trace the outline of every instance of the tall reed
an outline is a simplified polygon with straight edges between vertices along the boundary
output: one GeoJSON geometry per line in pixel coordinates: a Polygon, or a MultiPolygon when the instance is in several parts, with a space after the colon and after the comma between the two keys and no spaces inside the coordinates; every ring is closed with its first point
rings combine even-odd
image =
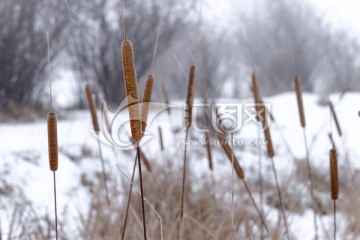
{"type": "Polygon", "coordinates": [[[270,236],[270,233],[263,215],[255,201],[246,181],[245,178],[244,172],[237,159],[232,148],[229,145],[226,139],[223,135],[224,134],[218,132],[217,137],[224,152],[228,158],[232,165],[232,166],[236,173],[238,177],[242,182],[251,200],[251,201],[255,208],[257,212],[262,224],[266,230],[268,235],[270,236]]]}
{"type": "Polygon", "coordinates": [[[195,79],[196,69],[194,64],[190,68],[188,81],[187,95],[186,99],[185,114],[184,122],[186,130],[185,143],[184,153],[183,166],[183,173],[182,186],[181,199],[180,220],[180,232],[179,236],[180,240],[182,240],[183,236],[184,218],[184,203],[185,187],[186,183],[187,161],[187,142],[189,131],[190,126],[191,128],[192,118],[192,110],[194,98],[195,88],[195,79]]]}
{"type": "MultiPolygon", "coordinates": [[[[52,91],[51,70],[50,51],[50,47],[49,32],[47,32],[47,47],[48,69],[49,92],[50,106],[50,110],[47,116],[48,143],[49,163],[50,169],[53,173],[53,181],[54,199],[55,221],[55,230],[56,240],[58,240],[58,223],[57,206],[56,183],[56,172],[58,168],[58,148],[57,125],[57,116],[55,111],[53,111],[52,91]]],[[[1,233],[0,236],[1,239],[1,233]]]]}
{"type": "MultiPolygon", "coordinates": [[[[86,94],[88,103],[93,125],[94,130],[98,135],[100,132],[99,125],[96,110],[95,102],[93,98],[93,93],[90,84],[86,84],[85,89],[86,94]]],[[[109,192],[107,184],[107,176],[105,168],[105,162],[103,157],[101,144],[99,139],[97,139],[99,155],[100,160],[102,169],[102,181],[104,185],[105,194],[106,196],[106,200],[109,207],[110,205],[110,201],[109,192]]]]}
{"type": "Polygon", "coordinates": [[[336,202],[339,196],[339,186],[338,167],[337,154],[335,149],[333,148],[331,149],[330,150],[329,156],[330,160],[330,167],[331,193],[331,197],[333,201],[333,206],[334,226],[334,239],[336,239],[337,226],[336,221],[336,202]]]}
{"type": "Polygon", "coordinates": [[[303,128],[303,133],[304,143],[306,151],[306,160],[308,175],[308,180],[310,184],[309,188],[312,202],[313,210],[313,217],[315,232],[315,240],[319,239],[318,238],[318,230],[317,219],[316,208],[317,204],[314,193],[314,185],[313,181],[312,170],[309,157],[309,149],[307,141],[306,126],[305,117],[304,106],[302,98],[302,93],[300,80],[298,76],[299,75],[295,75],[293,80],[296,94],[298,108],[300,120],[301,127],[303,128]]]}
{"type": "Polygon", "coordinates": [[[265,139],[267,143],[267,154],[271,161],[272,169],[274,176],[279,202],[280,208],[280,212],[282,216],[283,221],[285,230],[285,232],[287,239],[290,239],[284,205],[280,188],[278,178],[277,172],[274,161],[275,152],[274,151],[271,139],[270,128],[267,121],[266,116],[266,110],[261,104],[261,99],[258,87],[256,76],[254,73],[252,76],[252,84],[253,96],[255,101],[256,109],[257,113],[260,113],[260,116],[257,115],[257,119],[262,123],[264,134],[265,139]]]}

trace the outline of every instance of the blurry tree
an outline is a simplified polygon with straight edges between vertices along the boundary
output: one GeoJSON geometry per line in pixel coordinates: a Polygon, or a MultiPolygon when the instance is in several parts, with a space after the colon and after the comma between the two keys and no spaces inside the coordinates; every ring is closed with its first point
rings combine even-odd
{"type": "Polygon", "coordinates": [[[241,24],[237,31],[238,47],[244,64],[257,74],[261,83],[264,94],[273,94],[291,89],[293,75],[298,74],[301,78],[302,86],[305,91],[313,91],[316,84],[321,91],[328,91],[327,85],[333,90],[342,90],[354,87],[355,83],[360,88],[356,76],[359,71],[359,65],[357,59],[357,53],[359,49],[359,43],[351,39],[344,33],[333,31],[317,16],[314,10],[304,2],[300,1],[279,0],[275,1],[266,0],[263,6],[255,11],[252,15],[238,19],[241,24]],[[325,57],[327,61],[327,67],[325,67],[325,57]]]}
{"type": "MultiPolygon", "coordinates": [[[[122,72],[121,45],[123,38],[120,0],[79,0],[81,1],[71,2],[70,7],[71,13],[77,13],[72,15],[74,27],[71,34],[73,35],[70,51],[70,55],[74,57],[73,61],[81,76],[81,78],[87,81],[93,81],[98,84],[99,90],[103,93],[105,98],[109,103],[118,104],[125,95],[123,76],[122,72]]],[[[191,13],[194,5],[193,1],[159,0],[155,0],[147,1],[144,0],[140,1],[124,1],[127,38],[133,43],[138,79],[140,80],[147,74],[152,63],[153,53],[159,25],[161,21],[160,33],[157,51],[157,55],[163,53],[170,45],[176,34],[180,33],[187,23],[188,17],[191,13]]]]}
{"type": "Polygon", "coordinates": [[[38,87],[46,72],[47,62],[47,41],[46,32],[49,32],[51,48],[51,60],[61,51],[62,36],[68,22],[66,15],[64,14],[65,6],[62,1],[56,0],[38,1],[40,0],[1,0],[0,3],[0,108],[4,110],[9,110],[10,106],[14,104],[28,106],[41,98],[39,96],[33,97],[34,90],[38,87]]]}

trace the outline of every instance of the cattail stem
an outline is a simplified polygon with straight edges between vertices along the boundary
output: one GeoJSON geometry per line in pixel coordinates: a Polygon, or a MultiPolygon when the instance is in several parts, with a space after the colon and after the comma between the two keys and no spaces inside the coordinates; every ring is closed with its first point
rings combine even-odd
{"type": "Polygon", "coordinates": [[[337,211],[336,200],[333,200],[333,209],[334,225],[334,231],[333,236],[334,234],[334,240],[336,240],[337,225],[336,222],[336,213],[337,211]]]}
{"type": "Polygon", "coordinates": [[[313,211],[313,217],[315,232],[315,240],[319,239],[318,238],[318,231],[317,216],[316,211],[317,203],[314,192],[314,184],[313,180],[312,169],[310,163],[309,157],[310,157],[308,145],[307,140],[307,136],[305,127],[303,127],[303,132],[304,142],[306,150],[306,161],[308,174],[308,178],[310,186],[310,193],[312,201],[313,211]]]}
{"type": "Polygon", "coordinates": [[[180,219],[180,230],[179,239],[182,240],[183,238],[183,227],[184,221],[183,223],[184,217],[184,201],[185,189],[186,179],[187,161],[186,157],[187,151],[188,132],[189,129],[187,127],[186,131],[185,142],[184,154],[183,163],[183,170],[182,187],[181,200],[180,219]]]}
{"type": "Polygon", "coordinates": [[[57,213],[57,203],[56,186],[56,173],[57,172],[53,171],[53,181],[54,197],[54,201],[55,217],[55,226],[56,240],[58,240],[58,222],[57,218],[58,220],[57,213]]]}
{"type": "Polygon", "coordinates": [[[147,239],[146,226],[145,210],[144,195],[143,185],[142,172],[141,164],[140,153],[140,146],[137,146],[137,150],[138,166],[140,182],[141,199],[142,205],[142,210],[143,224],[144,240],[146,240],[147,239]]]}
{"type": "Polygon", "coordinates": [[[132,193],[132,185],[134,181],[136,167],[137,165],[137,155],[136,153],[132,174],[130,186],[128,198],[126,210],[124,220],[122,233],[121,238],[121,240],[124,240],[125,238],[125,233],[127,224],[128,214],[130,206],[131,197],[132,193]]]}
{"type": "Polygon", "coordinates": [[[265,219],[263,215],[262,210],[260,210],[256,203],[250,190],[244,178],[242,181],[249,196],[259,216],[262,223],[262,225],[265,229],[268,235],[269,236],[270,236],[270,232],[267,226],[265,219]]]}
{"type": "Polygon", "coordinates": [[[285,234],[288,240],[290,239],[288,229],[287,220],[285,212],[285,208],[284,205],[280,188],[278,178],[276,169],[273,157],[270,157],[272,168],[274,176],[276,187],[277,192],[279,201],[280,208],[280,212],[282,216],[284,224],[285,232],[285,234]]]}
{"type": "Polygon", "coordinates": [[[110,206],[109,189],[108,191],[107,181],[107,177],[105,167],[105,163],[103,157],[101,145],[100,140],[97,140],[98,144],[99,157],[101,162],[102,172],[102,181],[104,185],[105,193],[106,197],[107,205],[110,206]]]}
{"type": "Polygon", "coordinates": [[[235,229],[234,222],[235,218],[234,203],[234,170],[235,166],[234,161],[235,160],[234,157],[233,139],[233,133],[231,133],[231,162],[232,166],[231,181],[231,221],[232,225],[231,226],[231,231],[232,239],[235,240],[235,229]]]}
{"type": "MultiPolygon", "coordinates": [[[[260,197],[260,201],[261,215],[263,215],[263,207],[264,197],[263,182],[262,165],[262,154],[261,145],[258,145],[258,159],[259,175],[259,179],[260,197]]],[[[261,131],[262,127],[260,123],[258,123],[258,138],[261,139],[261,131]]],[[[261,239],[265,239],[263,237],[263,227],[261,227],[261,239]]]]}

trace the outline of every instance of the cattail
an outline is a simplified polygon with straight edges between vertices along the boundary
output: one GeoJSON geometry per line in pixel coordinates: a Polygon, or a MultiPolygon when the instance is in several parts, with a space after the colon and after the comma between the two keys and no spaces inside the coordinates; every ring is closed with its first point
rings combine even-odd
{"type": "Polygon", "coordinates": [[[237,174],[240,179],[244,179],[244,173],[240,165],[239,164],[237,159],[233,153],[233,152],[227,142],[225,138],[222,137],[220,133],[218,133],[217,136],[224,151],[231,163],[232,163],[232,158],[234,161],[234,166],[233,166],[237,174]]]}
{"type": "Polygon", "coordinates": [[[302,98],[302,93],[300,81],[298,76],[296,75],[295,74],[294,81],[294,85],[296,93],[298,106],[300,119],[301,125],[304,128],[306,124],[305,123],[305,117],[302,98]]]}
{"type": "Polygon", "coordinates": [[[143,162],[145,166],[148,171],[148,172],[152,172],[152,167],[148,159],[142,150],[140,148],[140,157],[143,162]]]}
{"type": "Polygon", "coordinates": [[[189,81],[187,90],[186,105],[186,110],[185,110],[187,113],[185,117],[185,128],[187,128],[187,129],[191,127],[192,117],[192,109],[194,97],[195,89],[195,72],[196,70],[194,65],[193,64],[190,68],[189,77],[189,81]]]}
{"type": "Polygon", "coordinates": [[[55,172],[58,168],[58,150],[57,131],[57,117],[56,113],[52,111],[48,113],[47,117],[48,137],[48,148],[49,156],[50,170],[55,172]]]}
{"type": "Polygon", "coordinates": [[[264,105],[260,103],[262,103],[258,88],[257,80],[255,74],[253,74],[252,77],[252,89],[255,102],[256,106],[256,111],[260,113],[260,118],[257,114],[257,120],[261,122],[263,126],[264,134],[265,139],[267,143],[267,153],[269,157],[273,157],[275,154],[273,147],[270,130],[269,127],[266,116],[266,109],[264,105]]]}
{"type": "Polygon", "coordinates": [[[140,112],[139,103],[138,89],[137,84],[137,80],[133,50],[132,43],[128,40],[124,40],[122,43],[122,60],[124,77],[129,110],[130,123],[131,129],[132,137],[135,142],[140,142],[142,135],[142,128],[140,112]]]}
{"type": "Polygon", "coordinates": [[[151,74],[147,76],[147,79],[145,85],[144,91],[141,108],[141,113],[142,129],[142,133],[144,133],[146,129],[147,121],[149,110],[152,92],[153,84],[153,77],[151,74]]]}
{"type": "Polygon", "coordinates": [[[88,102],[89,108],[91,114],[94,130],[95,132],[99,132],[99,128],[98,119],[97,119],[95,103],[93,97],[91,86],[88,84],[86,84],[85,89],[88,102]]]}
{"type": "Polygon", "coordinates": [[[335,111],[334,107],[331,101],[329,101],[330,110],[336,125],[337,130],[340,137],[342,136],[342,131],[338,120],[337,115],[335,111]]]}
{"type": "Polygon", "coordinates": [[[165,104],[168,106],[167,109],[168,114],[170,115],[171,113],[171,108],[169,106],[170,104],[168,92],[166,86],[162,85],[162,92],[165,104]]]}
{"type": "Polygon", "coordinates": [[[330,164],[331,190],[331,197],[333,200],[337,200],[338,199],[339,191],[338,172],[337,157],[336,151],[333,147],[330,151],[330,164]]]}
{"type": "Polygon", "coordinates": [[[165,150],[164,149],[163,138],[162,130],[160,126],[158,128],[159,139],[161,151],[165,150]]]}
{"type": "Polygon", "coordinates": [[[212,155],[210,141],[210,137],[208,132],[205,132],[205,137],[206,149],[208,158],[209,166],[209,167],[212,172],[213,168],[212,155]]]}

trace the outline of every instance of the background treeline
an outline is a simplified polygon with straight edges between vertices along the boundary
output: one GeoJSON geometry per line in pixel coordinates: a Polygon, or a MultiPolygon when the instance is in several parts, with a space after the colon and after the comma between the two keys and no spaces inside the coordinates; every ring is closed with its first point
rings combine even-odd
{"type": "MultiPolygon", "coordinates": [[[[156,79],[154,99],[161,100],[161,86],[165,85],[173,98],[183,98],[183,92],[179,88],[185,89],[186,82],[182,67],[186,70],[192,62],[198,66],[198,91],[207,86],[209,97],[248,97],[249,91],[250,74],[255,70],[263,85],[263,95],[270,95],[290,90],[292,76],[296,73],[301,76],[304,91],[313,91],[324,94],[330,91],[360,90],[360,83],[357,79],[360,70],[357,55],[360,41],[349,37],[347,33],[332,30],[312,8],[301,1],[280,0],[276,1],[259,1],[258,6],[249,13],[234,4],[231,20],[227,25],[215,25],[209,21],[205,10],[200,11],[200,4],[190,0],[182,1],[141,0],[137,1],[125,1],[126,11],[127,33],[134,46],[138,77],[141,87],[147,72],[152,71],[156,79]],[[152,67],[153,52],[158,31],[160,24],[160,31],[156,62],[152,67]],[[199,21],[199,12],[203,15],[199,21]]],[[[119,0],[80,0],[76,1],[60,0],[39,1],[35,0],[1,0],[0,5],[0,110],[5,111],[12,111],[16,106],[38,108],[48,106],[45,88],[47,76],[47,47],[46,32],[49,32],[51,49],[50,54],[53,69],[70,69],[76,76],[74,86],[78,86],[77,107],[83,106],[84,97],[80,92],[87,81],[97,87],[95,89],[109,104],[118,105],[125,94],[122,77],[120,42],[122,37],[119,0]]]]}

